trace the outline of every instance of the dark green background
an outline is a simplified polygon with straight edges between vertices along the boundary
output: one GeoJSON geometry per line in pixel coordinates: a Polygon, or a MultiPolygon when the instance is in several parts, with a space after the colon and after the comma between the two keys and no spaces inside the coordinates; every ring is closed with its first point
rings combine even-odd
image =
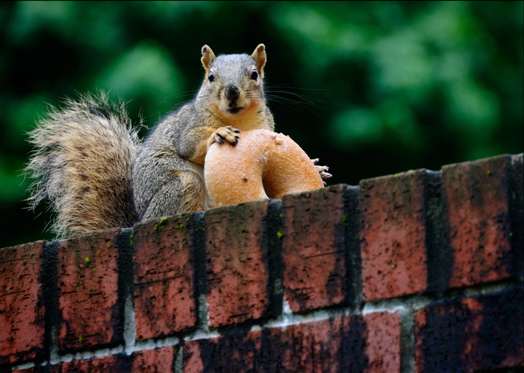
{"type": "Polygon", "coordinates": [[[277,130],[291,136],[311,156],[330,166],[334,176],[328,184],[345,183],[355,185],[362,179],[420,168],[440,169],[442,165],[506,153],[521,153],[523,149],[523,2],[212,2],[1,2],[0,11],[0,247],[53,237],[43,231],[50,218],[44,206],[34,213],[26,210],[27,188],[31,182],[20,173],[28,160],[27,132],[34,127],[35,120],[45,114],[46,104],[59,105],[62,98],[81,92],[110,89],[112,97],[127,100],[131,117],[137,120],[141,114],[149,128],[174,107],[191,98],[199,87],[203,74],[199,59],[201,46],[208,43],[216,53],[251,53],[259,42],[265,43],[268,55],[266,82],[270,107],[275,114],[277,130]]]}

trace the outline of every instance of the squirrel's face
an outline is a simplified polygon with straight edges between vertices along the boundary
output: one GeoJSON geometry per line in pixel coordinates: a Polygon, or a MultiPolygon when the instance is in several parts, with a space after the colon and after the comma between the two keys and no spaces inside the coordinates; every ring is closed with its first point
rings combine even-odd
{"type": "Polygon", "coordinates": [[[253,55],[241,54],[222,55],[215,58],[214,54],[209,47],[204,46],[202,60],[206,73],[204,80],[197,99],[206,102],[207,108],[216,115],[225,119],[232,119],[239,116],[243,117],[257,114],[265,105],[265,101],[263,89],[263,69],[266,58],[263,44],[258,46],[253,55]]]}

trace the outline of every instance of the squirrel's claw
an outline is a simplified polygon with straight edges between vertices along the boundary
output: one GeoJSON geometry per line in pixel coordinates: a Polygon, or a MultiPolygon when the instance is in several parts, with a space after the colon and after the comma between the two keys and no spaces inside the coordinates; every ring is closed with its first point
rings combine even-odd
{"type": "MultiPolygon", "coordinates": [[[[311,159],[311,160],[315,166],[315,167],[319,173],[322,180],[328,179],[328,178],[332,177],[332,174],[328,173],[329,167],[327,166],[323,166],[317,165],[319,158],[314,158],[316,159],[311,159]]],[[[324,180],[324,185],[326,185],[327,184],[324,180]]]]}
{"type": "Polygon", "coordinates": [[[236,145],[241,137],[237,135],[241,131],[237,129],[230,126],[226,127],[222,127],[216,130],[212,135],[209,144],[210,145],[216,142],[221,145],[226,141],[232,145],[236,145]]]}

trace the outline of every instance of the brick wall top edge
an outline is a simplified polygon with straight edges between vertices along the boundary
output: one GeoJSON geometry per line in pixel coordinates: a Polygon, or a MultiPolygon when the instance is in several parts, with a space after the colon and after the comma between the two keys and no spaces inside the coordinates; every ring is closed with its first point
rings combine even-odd
{"type": "MultiPolygon", "coordinates": [[[[432,170],[424,168],[416,169],[404,171],[387,175],[383,175],[371,178],[361,180],[356,186],[345,183],[340,183],[327,186],[327,188],[333,188],[335,189],[348,186],[353,187],[357,187],[363,181],[395,177],[400,177],[411,173],[424,172],[430,173],[439,171],[432,170]]],[[[505,153],[496,156],[483,158],[479,159],[442,165],[441,169],[451,167],[455,167],[461,164],[481,162],[491,159],[509,157],[512,164],[521,164],[524,153],[519,153],[513,154],[505,153]]],[[[100,234],[100,232],[118,230],[123,228],[112,228],[103,231],[99,231],[87,234],[84,236],[77,236],[82,237],[100,234]]],[[[284,196],[283,199],[287,199],[291,196],[311,193],[311,191],[310,191],[284,196]]],[[[21,243],[21,244],[5,248],[13,248],[24,245],[28,243],[21,243]]],[[[151,223],[151,221],[147,221],[138,223],[136,224],[146,224],[151,223]]],[[[245,202],[248,203],[259,203],[262,201],[254,201],[252,202],[245,202]]],[[[195,212],[182,215],[193,215],[195,212]]],[[[71,237],[64,237],[64,239],[71,239],[71,237]]],[[[227,208],[230,206],[225,206],[222,208],[227,208]]],[[[196,212],[201,213],[205,214],[205,212],[196,212]]],[[[4,248],[0,248],[1,251],[4,248]]]]}

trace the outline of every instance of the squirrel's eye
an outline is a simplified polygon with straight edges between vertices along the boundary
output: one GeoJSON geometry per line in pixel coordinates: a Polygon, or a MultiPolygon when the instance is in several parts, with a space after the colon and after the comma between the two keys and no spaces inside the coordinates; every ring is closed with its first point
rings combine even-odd
{"type": "Polygon", "coordinates": [[[258,73],[256,69],[253,69],[251,75],[251,79],[256,81],[258,78],[258,73]]]}
{"type": "Polygon", "coordinates": [[[209,82],[213,82],[215,78],[214,74],[213,72],[209,72],[208,77],[209,82]]]}

